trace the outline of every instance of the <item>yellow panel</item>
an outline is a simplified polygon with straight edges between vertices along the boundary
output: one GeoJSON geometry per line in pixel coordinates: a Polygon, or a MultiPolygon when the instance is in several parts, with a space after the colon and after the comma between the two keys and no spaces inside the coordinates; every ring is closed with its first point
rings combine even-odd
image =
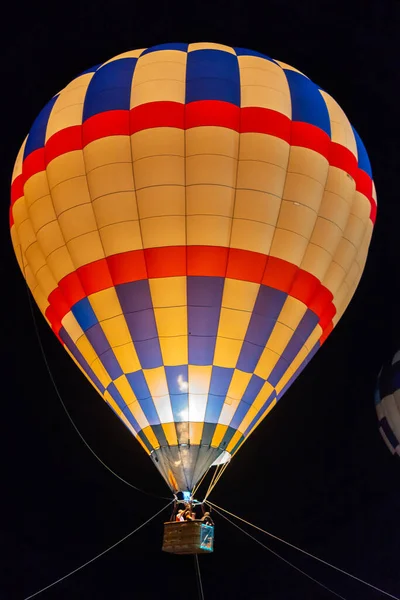
{"type": "Polygon", "coordinates": [[[334,193],[327,191],[325,191],[319,211],[319,217],[324,218],[336,224],[341,231],[344,231],[350,212],[351,204],[341,197],[334,193]]]}
{"type": "Polygon", "coordinates": [[[162,217],[155,217],[141,220],[141,229],[144,248],[148,248],[168,246],[185,245],[186,239],[185,216],[164,216],[162,217]]]}
{"type": "Polygon", "coordinates": [[[166,438],[168,443],[170,446],[177,445],[178,443],[175,424],[176,423],[172,422],[170,423],[166,423],[162,424],[162,427],[166,438]]]}
{"type": "Polygon", "coordinates": [[[162,396],[152,396],[153,401],[159,418],[161,423],[161,424],[166,423],[172,422],[174,419],[171,404],[171,400],[169,394],[162,396]]]}
{"type": "Polygon", "coordinates": [[[104,227],[99,230],[101,240],[104,250],[106,256],[109,256],[134,250],[142,249],[142,239],[139,221],[128,221],[117,223],[104,227]]]}
{"type": "Polygon", "coordinates": [[[345,272],[347,273],[351,266],[356,256],[357,250],[353,244],[347,240],[348,239],[343,238],[340,243],[335,254],[334,259],[335,262],[344,269],[345,272]]]}
{"type": "Polygon", "coordinates": [[[239,405],[240,400],[234,400],[226,398],[223,406],[218,420],[219,424],[226,425],[230,424],[235,413],[239,405]]]}
{"type": "Polygon", "coordinates": [[[294,297],[288,296],[286,299],[284,304],[278,317],[278,321],[283,324],[289,327],[295,331],[307,309],[307,306],[302,302],[294,297]]]}
{"type": "Polygon", "coordinates": [[[178,337],[162,338],[159,340],[160,344],[163,363],[166,366],[177,366],[188,363],[188,345],[187,336],[176,336],[178,337]]]}
{"type": "Polygon", "coordinates": [[[331,124],[331,140],[336,143],[343,145],[351,151],[356,158],[358,157],[356,140],[349,121],[341,108],[331,96],[322,90],[319,91],[325,101],[328,111],[331,124]]]}
{"type": "Polygon", "coordinates": [[[232,54],[236,56],[234,49],[228,46],[216,43],[210,42],[201,42],[197,43],[192,43],[188,45],[188,52],[200,50],[220,50],[232,54]]]}
{"type": "MultiPolygon", "coordinates": [[[[27,248],[25,252],[25,256],[29,263],[33,274],[36,278],[39,270],[46,266],[46,261],[38,243],[34,242],[27,248]]],[[[54,287],[56,287],[56,284],[54,280],[54,287]]]]}
{"type": "Polygon", "coordinates": [[[149,156],[151,157],[141,159],[134,162],[134,171],[136,190],[148,187],[162,185],[185,185],[185,161],[183,157],[179,156],[149,156]]]}
{"type": "MultiPolygon", "coordinates": [[[[254,106],[261,107],[276,111],[290,118],[291,114],[291,103],[289,94],[269,87],[258,85],[241,85],[241,108],[254,106]]],[[[276,85],[275,80],[271,85],[276,85]]]]}
{"type": "Polygon", "coordinates": [[[132,389],[128,380],[125,375],[121,375],[116,379],[114,381],[115,386],[121,395],[126,404],[130,405],[138,400],[137,399],[132,389]]]}
{"type": "Polygon", "coordinates": [[[271,411],[274,407],[276,405],[277,401],[275,398],[271,403],[266,411],[263,415],[257,422],[251,430],[246,437],[246,440],[252,433],[271,411]]]}
{"type": "Polygon", "coordinates": [[[344,170],[330,165],[328,172],[328,176],[327,181],[325,187],[326,191],[329,191],[345,199],[351,205],[355,191],[355,183],[354,179],[347,174],[344,170]]]}
{"type": "MultiPolygon", "coordinates": [[[[79,103],[66,106],[57,112],[53,112],[57,105],[54,106],[49,119],[46,130],[46,143],[51,136],[60,131],[69,127],[74,126],[81,125],[83,113],[83,103],[79,103]]],[[[79,90],[77,87],[71,94],[79,90]]],[[[64,94],[60,94],[59,98],[62,98],[64,94]]],[[[87,87],[84,91],[86,92],[87,87]]]]}
{"type": "Polygon", "coordinates": [[[91,80],[94,74],[93,72],[89,73],[83,74],[74,79],[63,88],[62,93],[72,90],[77,87],[80,87],[87,88],[89,83],[91,80]]]}
{"type": "Polygon", "coordinates": [[[37,280],[40,286],[40,288],[46,300],[52,292],[56,289],[57,285],[52,274],[47,266],[45,266],[39,270],[36,275],[37,280]]]}
{"type": "Polygon", "coordinates": [[[264,254],[269,254],[270,249],[275,229],[274,226],[256,221],[240,219],[235,218],[233,221],[232,230],[232,234],[230,243],[230,247],[243,249],[264,254]]]}
{"type": "Polygon", "coordinates": [[[107,164],[97,168],[87,174],[87,180],[92,200],[113,193],[123,191],[130,191],[134,190],[134,181],[133,177],[132,164],[130,163],[123,163],[107,164]]]}
{"type": "Polygon", "coordinates": [[[350,213],[346,228],[344,232],[343,237],[351,242],[357,248],[359,248],[362,242],[364,236],[366,221],[364,222],[353,214],[350,213]]]}
{"type": "Polygon", "coordinates": [[[208,394],[210,383],[212,368],[212,366],[203,366],[189,365],[188,367],[189,389],[190,394],[208,394]]]}
{"type": "Polygon", "coordinates": [[[277,228],[276,228],[273,241],[271,246],[270,255],[287,261],[298,266],[300,265],[308,244],[308,239],[295,233],[277,228]]]}
{"type": "Polygon", "coordinates": [[[91,305],[99,321],[103,321],[112,317],[123,314],[115,288],[109,288],[92,294],[88,297],[91,305]]]}
{"type": "Polygon", "coordinates": [[[67,180],[59,184],[51,190],[51,195],[53,202],[55,211],[57,215],[73,207],[84,204],[90,204],[91,201],[89,191],[87,184],[86,176],[78,176],[67,180]]]}
{"type": "Polygon", "coordinates": [[[141,54],[147,48],[141,48],[143,49],[138,49],[125,52],[118,55],[109,60],[102,64],[102,68],[105,65],[120,59],[125,58],[139,58],[141,54]]]}
{"type": "Polygon", "coordinates": [[[265,71],[268,78],[270,73],[274,73],[278,67],[273,62],[261,57],[244,55],[242,56],[238,56],[238,60],[240,67],[240,71],[245,68],[249,68],[254,69],[254,68],[261,69],[265,71]]]}
{"type": "Polygon", "coordinates": [[[122,346],[114,346],[113,351],[120,365],[123,372],[128,373],[134,372],[140,369],[141,367],[136,351],[132,342],[131,342],[122,346]]]}
{"type": "Polygon", "coordinates": [[[224,284],[224,288],[222,300],[222,307],[248,311],[253,311],[253,310],[259,289],[259,284],[226,278],[224,284]]]}
{"type": "Polygon", "coordinates": [[[369,220],[371,206],[370,202],[366,196],[360,192],[356,191],[354,195],[351,211],[351,213],[365,223],[369,220]]]}
{"type": "MultiPolygon", "coordinates": [[[[306,75],[297,69],[288,64],[278,60],[274,59],[275,62],[279,64],[279,65],[282,69],[289,70],[299,73],[305,77],[306,77],[306,75]]],[[[307,78],[308,80],[308,77],[307,78]]]]}
{"type": "Polygon", "coordinates": [[[164,59],[160,55],[159,62],[155,62],[144,64],[144,57],[142,57],[134,71],[134,80],[133,89],[136,89],[136,87],[149,81],[156,80],[160,82],[159,84],[161,86],[163,80],[173,80],[183,82],[185,82],[186,70],[186,64],[183,62],[177,62],[164,59]]]}
{"type": "Polygon", "coordinates": [[[237,400],[241,400],[242,397],[245,391],[252,376],[252,374],[248,373],[235,369],[229,388],[227,392],[227,398],[237,400]]]}
{"type": "Polygon", "coordinates": [[[137,436],[136,439],[140,444],[147,454],[150,455],[151,453],[143,442],[140,438],[141,437],[137,436]]]}
{"type": "Polygon", "coordinates": [[[164,396],[168,395],[168,388],[164,366],[152,369],[143,369],[143,374],[145,378],[151,394],[152,398],[164,396]]]}
{"type": "Polygon", "coordinates": [[[82,266],[104,258],[104,251],[100,240],[99,233],[96,231],[76,238],[68,243],[67,246],[73,262],[76,269],[82,266]]]}
{"type": "Polygon", "coordinates": [[[15,161],[13,170],[12,175],[12,183],[22,172],[22,166],[24,154],[27,138],[29,136],[27,136],[21,146],[19,150],[15,161]]]}
{"type": "Polygon", "coordinates": [[[199,216],[187,216],[187,245],[197,245],[220,246],[226,247],[229,246],[232,219],[226,217],[201,215],[199,216]]]}
{"type": "Polygon", "coordinates": [[[55,279],[58,283],[67,275],[75,270],[75,268],[73,264],[68,250],[66,246],[64,245],[55,250],[47,256],[46,260],[49,267],[55,279]]]}
{"type": "Polygon", "coordinates": [[[199,184],[186,188],[186,211],[188,215],[216,215],[232,217],[235,200],[235,190],[230,187],[211,185],[206,184],[202,185],[199,184]]]}
{"type": "Polygon", "coordinates": [[[118,416],[120,416],[122,412],[121,408],[118,406],[108,391],[106,390],[103,395],[103,396],[105,400],[115,411],[118,416]]]}
{"type": "Polygon", "coordinates": [[[182,185],[162,185],[154,187],[143,188],[137,193],[138,209],[141,219],[152,217],[171,215],[185,215],[185,187],[182,185]]]}
{"type": "Polygon", "coordinates": [[[266,381],[260,391],[257,395],[252,404],[252,408],[256,410],[256,411],[260,410],[265,402],[270,396],[274,388],[268,381],[266,381]]]}
{"type": "Polygon", "coordinates": [[[240,311],[221,307],[221,309],[218,332],[217,336],[234,339],[243,341],[246,333],[251,316],[251,312],[240,311]]]}
{"type": "Polygon", "coordinates": [[[20,224],[17,228],[18,234],[20,241],[22,250],[25,255],[25,253],[27,248],[32,244],[36,242],[36,236],[32,228],[31,222],[28,218],[20,224]]]}
{"type": "Polygon", "coordinates": [[[29,216],[31,220],[33,228],[36,233],[40,228],[56,219],[56,215],[54,211],[53,204],[50,196],[48,195],[39,199],[34,202],[29,209],[29,216]]]}
{"type": "Polygon", "coordinates": [[[99,228],[115,223],[118,223],[124,221],[138,220],[138,214],[136,200],[136,196],[134,191],[124,191],[97,198],[92,204],[96,219],[97,224],[99,228]]]}
{"type": "Polygon", "coordinates": [[[304,148],[299,146],[291,146],[290,159],[288,167],[288,171],[292,173],[302,174],[310,177],[316,180],[324,187],[328,176],[329,162],[323,155],[308,148],[304,148]]]}
{"type": "Polygon", "coordinates": [[[342,236],[342,230],[333,222],[324,218],[318,217],[316,221],[315,227],[311,237],[310,242],[322,247],[333,256],[342,236]]]}
{"type": "Polygon", "coordinates": [[[61,322],[66,331],[74,343],[76,345],[77,340],[82,337],[84,333],[72,312],[70,311],[62,318],[61,322]]]}
{"type": "Polygon", "coordinates": [[[226,451],[229,452],[231,451],[239,440],[241,436],[242,435],[240,431],[236,431],[228,445],[226,451]]]}
{"type": "Polygon", "coordinates": [[[187,308],[182,306],[180,307],[154,308],[154,311],[158,334],[161,337],[166,337],[178,335],[187,335],[187,308]]]}
{"type": "Polygon", "coordinates": [[[235,198],[235,208],[234,217],[240,219],[248,219],[253,221],[257,221],[275,226],[278,218],[281,203],[281,199],[268,193],[251,190],[237,190],[235,198]]]}
{"type": "Polygon", "coordinates": [[[111,379],[104,367],[99,358],[96,358],[90,365],[90,367],[101,383],[105,388],[111,383],[111,379]]]}
{"type": "Polygon", "coordinates": [[[229,368],[235,368],[237,363],[242,346],[242,341],[236,340],[228,339],[217,337],[213,362],[214,365],[229,368]]]}
{"type": "Polygon", "coordinates": [[[68,210],[59,215],[58,220],[65,242],[67,243],[71,240],[77,237],[97,230],[97,225],[94,217],[92,205],[90,204],[84,204],[68,210]]]}
{"type": "Polygon", "coordinates": [[[335,262],[331,262],[327,272],[322,282],[323,285],[329,289],[334,296],[338,289],[346,274],[346,271],[340,265],[335,262]]]}
{"type": "Polygon", "coordinates": [[[274,327],[270,336],[268,340],[267,347],[274,352],[282,356],[282,354],[293,334],[293,330],[285,325],[279,322],[277,322],[274,327]]]}
{"type": "Polygon", "coordinates": [[[287,369],[277,384],[275,388],[277,393],[278,395],[288,382],[291,377],[292,377],[294,373],[293,369],[292,369],[289,365],[287,369]]]}
{"type": "Polygon", "coordinates": [[[263,379],[267,380],[280,357],[280,355],[270,349],[271,348],[266,347],[263,352],[255,369],[253,373],[263,379]]]}
{"type": "MultiPolygon", "coordinates": [[[[135,437],[135,438],[140,440],[141,441],[137,434],[132,425],[128,420],[124,414],[125,413],[121,413],[119,416],[119,417],[130,431],[135,437]]],[[[143,442],[142,445],[144,446],[143,442]]]]}
{"type": "Polygon", "coordinates": [[[186,158],[186,185],[203,184],[212,184],[225,185],[234,188],[236,185],[237,159],[226,156],[211,154],[201,154],[191,156],[186,158]]]}
{"type": "Polygon", "coordinates": [[[182,276],[183,277],[166,277],[154,279],[149,279],[149,283],[153,307],[156,308],[174,306],[186,306],[187,301],[186,282],[186,277],[182,276]]]}
{"type": "Polygon", "coordinates": [[[88,364],[91,365],[97,357],[97,355],[88,339],[84,333],[80,338],[76,340],[75,344],[78,349],[88,364]]]}
{"type": "Polygon", "coordinates": [[[135,78],[134,76],[131,98],[131,108],[151,102],[160,101],[169,101],[184,104],[185,100],[185,94],[186,88],[185,83],[178,81],[165,80],[161,86],[159,81],[150,81],[135,87],[135,78]]]}
{"type": "Polygon", "coordinates": [[[260,160],[244,160],[240,159],[238,168],[237,189],[249,189],[267,192],[279,197],[282,197],[286,176],[286,170],[282,167],[267,163],[260,160]]]}
{"type": "Polygon", "coordinates": [[[189,424],[189,439],[191,444],[196,445],[200,445],[202,435],[204,426],[204,422],[192,422],[190,423],[189,424]]]}
{"type": "Polygon", "coordinates": [[[29,178],[24,185],[24,194],[25,198],[26,206],[29,207],[35,203],[39,199],[49,195],[50,191],[46,171],[40,171],[34,175],[29,178]]]}
{"type": "MultiPolygon", "coordinates": [[[[270,163],[275,166],[281,167],[285,173],[288,166],[290,146],[286,141],[271,135],[251,132],[240,134],[240,161],[251,160],[266,163],[270,163]]],[[[283,185],[280,185],[279,190],[283,189],[283,185]]]]}
{"type": "Polygon", "coordinates": [[[145,428],[143,427],[148,427],[148,421],[138,401],[134,401],[136,402],[131,403],[128,407],[130,411],[138,423],[141,429],[145,428]]]}
{"type": "Polygon", "coordinates": [[[131,343],[131,336],[124,317],[123,315],[118,315],[120,316],[113,317],[103,321],[102,320],[100,324],[104,332],[109,343],[111,347],[118,346],[124,346],[127,344],[131,343]]]}
{"type": "Polygon", "coordinates": [[[51,190],[63,182],[75,177],[84,176],[86,172],[85,167],[84,158],[82,150],[74,150],[56,157],[47,165],[46,170],[49,185],[51,190]]]}
{"type": "Polygon", "coordinates": [[[321,281],[323,280],[332,261],[332,255],[330,254],[323,248],[310,242],[307,247],[306,252],[301,263],[301,268],[316,277],[321,281]]]}
{"type": "Polygon", "coordinates": [[[227,425],[223,425],[217,424],[216,427],[211,443],[212,448],[213,447],[219,447],[220,444],[226,432],[228,427],[227,425]]]}
{"type": "Polygon", "coordinates": [[[222,155],[236,159],[238,158],[239,138],[239,133],[233,130],[227,128],[215,126],[201,126],[186,130],[185,147],[186,157],[197,154],[204,155],[222,155]]]}
{"type": "Polygon", "coordinates": [[[324,185],[309,176],[297,173],[288,172],[285,184],[284,194],[283,196],[285,200],[290,200],[301,204],[307,206],[318,213],[324,191],[324,185]]]}
{"type": "Polygon", "coordinates": [[[131,163],[132,159],[130,139],[130,135],[118,135],[116,136],[109,136],[92,141],[84,149],[84,159],[87,172],[90,172],[99,167],[113,163],[131,163]]]}
{"type": "MultiPolygon", "coordinates": [[[[240,424],[237,429],[240,433],[244,434],[245,431],[255,417],[256,417],[258,410],[253,407],[255,406],[250,406],[248,410],[248,411],[240,424]]],[[[265,402],[266,398],[264,398],[265,402]]]]}
{"type": "MultiPolygon", "coordinates": [[[[183,157],[185,154],[185,132],[181,129],[173,127],[156,127],[147,129],[134,133],[131,137],[132,158],[135,162],[141,159],[149,157],[156,157],[172,155],[183,157]]],[[[135,166],[135,176],[136,174],[136,164],[135,166]]]]}
{"type": "Polygon", "coordinates": [[[151,427],[149,426],[144,428],[143,427],[143,432],[149,441],[153,448],[159,448],[160,444],[151,427]]]}
{"type": "Polygon", "coordinates": [[[136,69],[149,65],[153,63],[166,62],[172,62],[182,64],[186,64],[187,57],[187,53],[177,50],[158,50],[155,52],[151,52],[140,57],[140,59],[137,63],[136,69]]]}

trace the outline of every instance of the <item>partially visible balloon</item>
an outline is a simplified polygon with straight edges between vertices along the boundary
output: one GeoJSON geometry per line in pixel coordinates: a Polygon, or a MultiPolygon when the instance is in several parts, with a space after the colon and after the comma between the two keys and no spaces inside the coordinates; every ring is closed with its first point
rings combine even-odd
{"type": "Polygon", "coordinates": [[[378,384],[375,396],[376,409],[379,421],[379,426],[380,432],[386,444],[391,452],[400,456],[400,350],[394,356],[391,362],[383,366],[379,375],[378,384]]]}
{"type": "Polygon", "coordinates": [[[19,264],[39,308],[69,354],[149,454],[172,490],[191,491],[211,464],[227,461],[278,401],[326,339],[350,302],[363,272],[376,214],[376,197],[369,160],[363,143],[334,99],[294,68],[254,51],[209,43],[163,45],[127,52],[81,74],[50,101],[37,118],[17,157],[12,182],[11,235],[19,264]]]}

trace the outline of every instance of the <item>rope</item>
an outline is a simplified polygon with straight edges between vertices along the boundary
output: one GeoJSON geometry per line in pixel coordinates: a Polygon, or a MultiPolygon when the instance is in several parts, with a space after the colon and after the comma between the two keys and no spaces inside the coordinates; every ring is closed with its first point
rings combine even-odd
{"type": "Polygon", "coordinates": [[[204,600],[204,594],[202,585],[201,574],[199,565],[198,556],[199,555],[195,554],[194,557],[195,566],[197,578],[199,597],[200,600],[204,600]]]}
{"type": "Polygon", "coordinates": [[[142,528],[151,521],[168,507],[174,501],[171,501],[165,506],[148,519],[143,523],[128,534],[102,552],[97,555],[77,568],[45,587],[31,595],[27,596],[24,600],[29,600],[34,597],[57,584],[82,569],[120,544],[142,528]]]}
{"type": "Polygon", "coordinates": [[[192,494],[193,499],[203,481],[208,473],[209,469],[208,471],[207,469],[203,475],[200,480],[194,488],[192,494]]]}
{"type": "Polygon", "coordinates": [[[214,489],[223,474],[229,463],[229,461],[222,465],[222,467],[216,477],[217,473],[216,471],[214,475],[214,476],[209,486],[205,496],[203,500],[203,502],[205,502],[210,494],[214,489]]]}
{"type": "Polygon", "coordinates": [[[30,293],[29,286],[26,284],[27,293],[36,336],[38,341],[42,356],[44,362],[49,376],[57,396],[67,416],[78,435],[85,445],[98,461],[111,473],[118,479],[133,489],[149,496],[161,499],[169,500],[169,498],[163,497],[153,493],[145,491],[129,482],[115,472],[100,458],[85,439],[76,425],[71,416],[62,398],[57,385],[52,374],[45,352],[39,331],[30,293]]]}
{"type": "Polygon", "coordinates": [[[217,510],[214,505],[212,505],[217,513],[241,531],[246,535],[271,553],[296,570],[301,573],[306,577],[314,582],[329,592],[342,600],[346,600],[345,598],[328,587],[313,577],[308,574],[304,571],[268,547],[238,525],[232,521],[222,513],[217,510]]]}
{"type": "Polygon", "coordinates": [[[274,539],[279,541],[294,549],[335,570],[382,594],[394,600],[400,600],[400,598],[389,593],[374,585],[369,583],[358,577],[308,552],[290,543],[251,523],[209,501],[207,502],[216,510],[217,508],[234,517],[246,524],[269,536],[274,539]]]}

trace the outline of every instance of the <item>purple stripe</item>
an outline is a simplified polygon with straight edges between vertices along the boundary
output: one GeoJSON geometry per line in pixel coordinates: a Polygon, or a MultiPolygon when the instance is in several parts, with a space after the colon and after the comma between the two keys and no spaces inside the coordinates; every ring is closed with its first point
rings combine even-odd
{"type": "Polygon", "coordinates": [[[220,307],[222,302],[223,289],[224,285],[224,278],[220,277],[188,276],[187,279],[187,302],[188,306],[209,306],[220,307]]]}
{"type": "Polygon", "coordinates": [[[148,280],[142,280],[118,285],[115,288],[124,314],[153,308],[152,303],[148,280]]]}
{"type": "Polygon", "coordinates": [[[137,312],[125,314],[125,319],[133,341],[135,343],[139,341],[148,340],[159,337],[158,336],[154,314],[153,308],[137,312]]]}
{"type": "Polygon", "coordinates": [[[158,338],[154,338],[149,340],[135,342],[135,348],[141,365],[143,369],[147,369],[160,367],[163,363],[161,353],[160,346],[158,338]]]}
{"type": "Polygon", "coordinates": [[[118,362],[112,349],[110,349],[99,357],[110,377],[114,380],[121,376],[123,373],[121,367],[118,362]]]}
{"type": "Polygon", "coordinates": [[[111,349],[110,345],[99,323],[90,328],[85,332],[88,339],[97,355],[99,356],[111,349]]]}
{"type": "Polygon", "coordinates": [[[189,364],[197,365],[202,366],[211,365],[213,361],[214,352],[216,343],[216,336],[212,337],[189,336],[189,351],[188,356],[189,360],[189,364]]]}

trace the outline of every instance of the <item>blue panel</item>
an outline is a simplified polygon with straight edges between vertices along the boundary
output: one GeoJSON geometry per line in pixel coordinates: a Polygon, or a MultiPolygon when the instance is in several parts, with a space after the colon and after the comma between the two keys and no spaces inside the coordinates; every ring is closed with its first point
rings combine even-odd
{"type": "Polygon", "coordinates": [[[220,313],[220,306],[209,306],[205,307],[201,306],[188,306],[188,322],[189,342],[190,340],[190,336],[215,336],[218,329],[220,313]]]}
{"type": "Polygon", "coordinates": [[[243,48],[233,47],[234,51],[235,51],[237,56],[252,56],[261,58],[277,64],[276,61],[268,56],[256,51],[248,49],[243,48]]]}
{"type": "Polygon", "coordinates": [[[93,348],[98,356],[102,355],[108,350],[110,350],[110,345],[99,323],[97,323],[86,331],[86,335],[93,348]]]}
{"type": "Polygon", "coordinates": [[[136,420],[133,415],[129,409],[129,407],[127,407],[123,412],[123,413],[127,419],[131,424],[137,433],[138,432],[142,429],[141,428],[139,424],[136,420]]]}
{"type": "Polygon", "coordinates": [[[105,111],[116,110],[130,110],[130,100],[132,80],[137,58],[122,58],[107,64],[98,69],[90,82],[85,97],[83,111],[83,122],[92,116],[105,111]]]}
{"type": "Polygon", "coordinates": [[[219,448],[225,449],[231,440],[233,436],[236,432],[236,430],[230,426],[228,426],[228,428],[219,446],[219,448]]]}
{"type": "Polygon", "coordinates": [[[245,402],[241,401],[238,406],[231,421],[230,426],[234,428],[235,429],[237,429],[240,424],[247,413],[250,407],[250,405],[245,402]]]}
{"type": "Polygon", "coordinates": [[[123,411],[127,406],[120,393],[113,382],[112,381],[107,388],[107,390],[120,409],[123,411]]]}
{"type": "Polygon", "coordinates": [[[205,422],[212,423],[217,423],[220,416],[223,405],[226,397],[221,395],[214,395],[210,393],[208,396],[208,398],[205,415],[205,422]]]}
{"type": "MultiPolygon", "coordinates": [[[[290,364],[281,356],[277,362],[270,375],[268,378],[268,382],[275,387],[279,382],[288,368],[290,364]]],[[[297,337],[297,342],[299,346],[299,350],[302,345],[301,339],[299,343],[297,337]]],[[[291,342],[294,339],[292,338],[291,342]]]]}
{"type": "Polygon", "coordinates": [[[137,399],[140,401],[144,399],[149,398],[151,394],[142,370],[136,372],[125,374],[137,399]]]}
{"type": "Polygon", "coordinates": [[[152,302],[148,280],[143,280],[117,285],[115,289],[124,314],[152,308],[152,302]]]}
{"type": "Polygon", "coordinates": [[[307,309],[300,322],[296,329],[296,334],[301,337],[304,343],[305,343],[315,328],[319,321],[319,317],[314,312],[309,309],[307,309]]]}
{"type": "Polygon", "coordinates": [[[248,403],[247,404],[251,405],[263,386],[266,381],[256,375],[253,375],[250,380],[244,393],[241,401],[248,403]]]}
{"type": "Polygon", "coordinates": [[[152,398],[147,398],[139,402],[142,409],[150,425],[160,424],[160,419],[157,412],[152,398]]]}
{"type": "Polygon", "coordinates": [[[228,102],[240,106],[240,77],[237,56],[220,50],[199,50],[188,53],[187,62],[186,85],[186,103],[203,100],[215,100],[228,102]]]}
{"type": "Polygon", "coordinates": [[[210,394],[218,395],[225,397],[229,388],[230,383],[233,376],[234,370],[233,368],[228,368],[213,366],[212,370],[210,386],[210,394]]]}
{"type": "Polygon", "coordinates": [[[245,341],[244,341],[241,349],[237,365],[237,368],[247,373],[253,373],[260,358],[264,349],[265,348],[245,341]]]}
{"type": "Polygon", "coordinates": [[[134,343],[138,341],[149,340],[158,337],[153,308],[133,313],[125,313],[126,322],[134,343]]]}
{"type": "Polygon", "coordinates": [[[201,440],[201,445],[211,445],[212,440],[216,429],[216,423],[214,422],[215,423],[204,422],[204,423],[201,440]]]}
{"type": "Polygon", "coordinates": [[[261,285],[258,293],[253,312],[262,316],[276,320],[288,295],[287,293],[265,285],[261,285]]]}
{"type": "Polygon", "coordinates": [[[361,139],[356,130],[352,127],[356,142],[358,157],[358,167],[364,171],[372,178],[372,170],[369,158],[364,144],[361,139]]]}
{"type": "Polygon", "coordinates": [[[276,393],[277,392],[273,391],[265,402],[260,409],[247,428],[244,433],[244,437],[246,437],[250,432],[257,422],[264,414],[269,407],[272,402],[276,397],[276,393]]]}
{"type": "Polygon", "coordinates": [[[91,67],[84,71],[79,74],[78,77],[83,75],[93,73],[97,71],[102,65],[104,63],[100,63],[96,65],[92,67],[91,67]]]}
{"type": "Polygon", "coordinates": [[[398,441],[387,420],[385,416],[379,422],[382,429],[393,448],[394,449],[399,445],[399,441],[398,441]]]}
{"type": "Polygon", "coordinates": [[[102,354],[100,358],[106,370],[112,379],[114,380],[121,376],[123,372],[118,362],[112,349],[111,349],[106,352],[102,354]]]}
{"type": "Polygon", "coordinates": [[[188,47],[188,43],[167,43],[163,44],[159,44],[151,47],[147,49],[142,52],[141,56],[143,56],[147,54],[162,50],[174,50],[178,51],[187,52],[188,47]]]}
{"type": "Polygon", "coordinates": [[[213,361],[213,359],[216,341],[216,336],[207,336],[209,337],[195,336],[191,335],[188,340],[189,344],[188,352],[189,364],[202,366],[211,365],[213,361]]]}
{"type": "Polygon", "coordinates": [[[97,317],[96,316],[87,297],[85,297],[75,304],[71,309],[72,312],[79,324],[81,328],[85,331],[94,325],[98,323],[97,317]]]}
{"type": "Polygon", "coordinates": [[[174,422],[178,423],[179,422],[186,422],[188,419],[188,393],[181,393],[179,394],[170,394],[171,403],[174,422]]]}
{"type": "Polygon", "coordinates": [[[23,157],[24,159],[36,150],[45,147],[45,141],[47,126],[50,114],[59,94],[58,94],[52,98],[42,110],[34,122],[30,130],[25,147],[23,157]]]}
{"type": "Polygon", "coordinates": [[[163,362],[158,338],[154,338],[152,339],[143,341],[135,342],[135,348],[141,365],[143,369],[156,368],[162,366],[163,362]]]}
{"type": "Polygon", "coordinates": [[[253,312],[248,327],[245,337],[245,341],[249,342],[256,345],[260,346],[263,348],[265,347],[275,325],[277,321],[277,317],[275,318],[269,318],[253,312]]]}
{"type": "Polygon", "coordinates": [[[165,369],[169,392],[171,394],[187,394],[188,371],[188,367],[185,363],[185,365],[175,366],[166,366],[165,369]]]}
{"type": "Polygon", "coordinates": [[[223,293],[224,281],[224,277],[190,276],[187,276],[187,302],[188,306],[221,306],[223,293]]]}
{"type": "Polygon", "coordinates": [[[329,115],[325,102],[317,86],[305,76],[293,71],[284,69],[285,74],[290,88],[292,108],[292,120],[312,124],[319,128],[331,136],[331,131],[329,115]]]}

